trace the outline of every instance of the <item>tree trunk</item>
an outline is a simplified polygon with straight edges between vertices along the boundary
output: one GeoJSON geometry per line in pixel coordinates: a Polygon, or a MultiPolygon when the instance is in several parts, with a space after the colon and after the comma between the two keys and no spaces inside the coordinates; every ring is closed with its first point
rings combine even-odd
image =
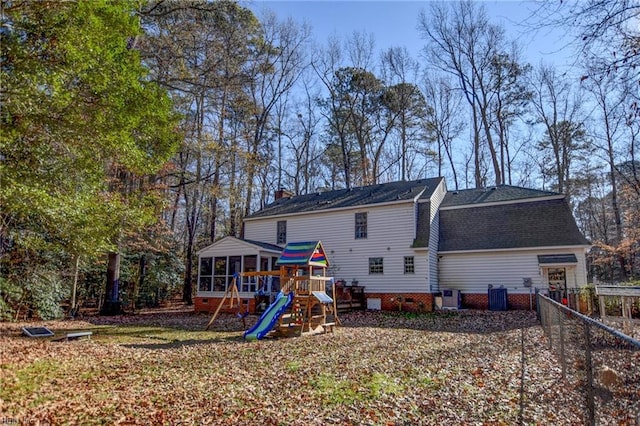
{"type": "Polygon", "coordinates": [[[183,295],[182,300],[188,305],[192,305],[193,303],[193,238],[189,237],[185,251],[185,271],[183,285],[183,295]]]}
{"type": "Polygon", "coordinates": [[[77,289],[79,270],[80,259],[80,255],[76,255],[74,265],[74,272],[71,303],[70,312],[71,317],[75,317],[77,313],[77,289]]]}
{"type": "Polygon", "coordinates": [[[486,111],[483,107],[481,110],[481,117],[485,131],[485,135],[487,140],[487,144],[489,149],[493,166],[495,177],[495,186],[499,185],[503,183],[501,171],[497,153],[493,140],[491,133],[486,111]]]}
{"type": "Polygon", "coordinates": [[[120,254],[117,252],[109,252],[108,255],[107,276],[104,302],[100,312],[101,315],[119,315],[123,313],[122,306],[119,295],[120,288],[119,287],[120,283],[119,279],[120,269],[120,254]]]}
{"type": "Polygon", "coordinates": [[[140,289],[143,287],[146,273],[146,257],[143,253],[139,260],[139,269],[138,280],[135,282],[133,292],[132,302],[131,307],[133,313],[136,309],[136,305],[140,289]]]}
{"type": "Polygon", "coordinates": [[[471,105],[472,109],[473,117],[473,128],[474,136],[473,134],[474,162],[474,175],[475,185],[478,189],[484,186],[482,177],[480,159],[480,131],[478,127],[479,123],[478,122],[477,113],[475,105],[471,105]]]}
{"type": "MultiPolygon", "coordinates": [[[[618,198],[616,172],[615,165],[614,150],[608,117],[606,117],[605,122],[607,133],[609,174],[611,189],[611,204],[614,214],[616,237],[616,245],[619,249],[624,237],[621,214],[618,198]]],[[[621,271],[621,278],[626,281],[629,278],[627,268],[627,263],[624,253],[619,251],[617,256],[621,271]]]]}

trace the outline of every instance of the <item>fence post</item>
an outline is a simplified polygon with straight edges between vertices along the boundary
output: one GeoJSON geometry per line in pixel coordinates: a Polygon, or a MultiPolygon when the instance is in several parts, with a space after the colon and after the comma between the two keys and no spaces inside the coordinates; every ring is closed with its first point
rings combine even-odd
{"type": "Polygon", "coordinates": [[[587,421],[589,425],[595,426],[595,410],[593,386],[593,372],[591,346],[590,323],[586,322],[584,323],[585,331],[585,358],[586,388],[586,396],[587,414],[588,418],[587,421]]]}
{"type": "Polygon", "coordinates": [[[551,307],[551,304],[546,301],[545,300],[544,315],[547,319],[546,323],[547,327],[547,332],[549,339],[549,350],[553,350],[552,326],[552,316],[550,311],[551,307]]]}
{"type": "Polygon", "coordinates": [[[565,314],[558,309],[555,310],[559,318],[559,329],[560,351],[560,355],[562,370],[562,378],[566,380],[566,370],[565,347],[564,324],[564,316],[565,314]]]}

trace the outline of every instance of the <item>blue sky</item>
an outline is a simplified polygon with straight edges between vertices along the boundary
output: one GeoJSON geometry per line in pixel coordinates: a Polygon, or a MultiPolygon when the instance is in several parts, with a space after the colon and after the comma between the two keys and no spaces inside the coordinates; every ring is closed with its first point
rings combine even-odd
{"type": "MultiPolygon", "coordinates": [[[[344,39],[356,31],[363,31],[374,34],[377,50],[381,51],[393,46],[404,46],[417,56],[424,44],[416,27],[420,11],[428,8],[429,1],[334,1],[300,0],[285,1],[279,0],[254,0],[246,3],[258,16],[263,8],[273,10],[280,19],[290,17],[299,22],[306,22],[311,25],[315,40],[320,43],[324,43],[330,35],[336,35],[344,39]]],[[[571,50],[565,47],[569,40],[561,31],[548,29],[533,31],[523,24],[537,5],[532,1],[481,1],[485,6],[492,22],[504,24],[509,38],[519,40],[523,47],[523,59],[535,66],[542,60],[555,63],[559,67],[567,65],[571,62],[571,50]]]]}

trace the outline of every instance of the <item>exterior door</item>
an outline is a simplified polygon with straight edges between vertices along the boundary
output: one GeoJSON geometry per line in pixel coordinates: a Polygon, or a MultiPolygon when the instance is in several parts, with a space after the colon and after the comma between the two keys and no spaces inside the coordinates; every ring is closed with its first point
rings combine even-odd
{"type": "Polygon", "coordinates": [[[547,273],[549,289],[549,294],[551,298],[559,302],[563,303],[566,299],[567,295],[566,268],[549,268],[547,273]]]}

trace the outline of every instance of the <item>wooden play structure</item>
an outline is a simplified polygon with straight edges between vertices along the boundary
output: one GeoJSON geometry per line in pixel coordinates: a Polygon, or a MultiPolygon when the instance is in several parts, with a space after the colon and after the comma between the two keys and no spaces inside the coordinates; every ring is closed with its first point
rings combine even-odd
{"type": "Polygon", "coordinates": [[[604,323],[612,323],[616,325],[621,325],[622,331],[627,334],[633,337],[634,327],[640,324],[640,320],[634,319],[632,314],[634,305],[640,301],[640,287],[634,286],[608,285],[599,285],[594,288],[599,301],[600,316],[604,323]],[[621,316],[611,316],[607,315],[606,300],[609,299],[616,304],[620,304],[621,316]]]}
{"type": "Polygon", "coordinates": [[[248,314],[248,308],[246,303],[243,303],[238,290],[238,279],[241,274],[236,274],[227,289],[222,299],[205,329],[208,330],[218,316],[222,308],[226,305],[228,310],[235,311],[236,315],[242,319],[245,325],[245,318],[248,314]]]}
{"type": "Polygon", "coordinates": [[[208,329],[218,316],[221,309],[228,301],[227,310],[237,310],[238,316],[245,316],[247,311],[244,307],[238,291],[237,283],[240,277],[253,277],[261,281],[275,277],[279,278],[280,288],[279,296],[274,299],[253,328],[245,332],[245,339],[260,339],[269,333],[281,336],[301,335],[307,333],[332,332],[334,326],[341,324],[337,315],[334,279],[325,275],[329,264],[321,241],[288,243],[275,265],[280,269],[272,271],[245,272],[236,275],[206,328],[208,329]]]}

